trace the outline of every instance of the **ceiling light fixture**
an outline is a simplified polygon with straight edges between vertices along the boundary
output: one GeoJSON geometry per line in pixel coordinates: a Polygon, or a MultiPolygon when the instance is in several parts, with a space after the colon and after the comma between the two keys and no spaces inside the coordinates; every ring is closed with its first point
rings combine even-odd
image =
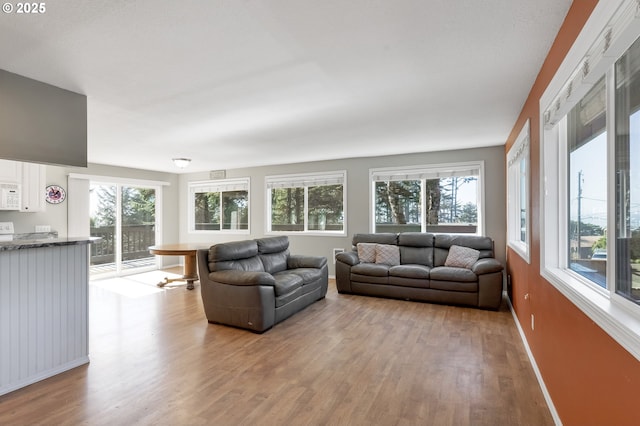
{"type": "Polygon", "coordinates": [[[172,160],[177,167],[182,169],[187,167],[190,164],[191,160],[192,159],[186,158],[173,158],[172,160]]]}

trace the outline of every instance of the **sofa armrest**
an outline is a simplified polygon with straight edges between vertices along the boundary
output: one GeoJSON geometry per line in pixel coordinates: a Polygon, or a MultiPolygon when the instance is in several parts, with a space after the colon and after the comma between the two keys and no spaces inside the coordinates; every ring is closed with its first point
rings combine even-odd
{"type": "Polygon", "coordinates": [[[291,255],[290,255],[287,262],[287,269],[308,268],[315,268],[320,269],[327,264],[327,258],[320,256],[291,255]]]}
{"type": "Polygon", "coordinates": [[[353,251],[349,251],[351,252],[342,252],[337,254],[336,256],[336,260],[352,266],[356,265],[360,263],[357,253],[357,252],[353,251]]]}
{"type": "Polygon", "coordinates": [[[504,268],[502,264],[494,258],[481,258],[472,266],[471,270],[477,275],[499,272],[503,270],[504,268]]]}
{"type": "Polygon", "coordinates": [[[224,284],[242,286],[264,285],[273,286],[275,285],[275,279],[271,274],[264,272],[241,271],[235,270],[224,270],[210,273],[209,276],[209,280],[224,284]]]}

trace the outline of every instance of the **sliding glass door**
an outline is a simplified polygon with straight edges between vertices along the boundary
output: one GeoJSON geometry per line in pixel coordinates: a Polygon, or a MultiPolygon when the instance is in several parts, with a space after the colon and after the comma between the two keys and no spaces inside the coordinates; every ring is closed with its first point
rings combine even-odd
{"type": "Polygon", "coordinates": [[[158,228],[156,222],[157,197],[158,188],[126,185],[127,184],[94,182],[90,183],[90,235],[102,238],[92,245],[91,266],[91,275],[122,275],[156,269],[155,257],[149,253],[148,247],[156,243],[156,233],[158,228]]]}

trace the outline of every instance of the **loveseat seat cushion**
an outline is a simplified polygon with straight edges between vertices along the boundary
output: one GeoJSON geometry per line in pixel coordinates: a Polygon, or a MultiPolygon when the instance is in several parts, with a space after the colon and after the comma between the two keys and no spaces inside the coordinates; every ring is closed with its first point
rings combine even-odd
{"type": "Polygon", "coordinates": [[[312,268],[297,268],[295,269],[290,269],[284,272],[288,273],[286,274],[291,274],[299,276],[303,280],[302,285],[306,285],[318,280],[324,275],[322,269],[312,268]]]}
{"type": "Polygon", "coordinates": [[[265,272],[244,271],[232,270],[222,270],[209,273],[209,279],[212,281],[224,284],[239,286],[249,286],[256,285],[275,286],[275,280],[273,276],[265,272]]]}
{"type": "Polygon", "coordinates": [[[273,275],[275,282],[274,286],[275,292],[276,297],[282,296],[302,287],[303,279],[298,275],[287,273],[278,273],[273,275]]]}

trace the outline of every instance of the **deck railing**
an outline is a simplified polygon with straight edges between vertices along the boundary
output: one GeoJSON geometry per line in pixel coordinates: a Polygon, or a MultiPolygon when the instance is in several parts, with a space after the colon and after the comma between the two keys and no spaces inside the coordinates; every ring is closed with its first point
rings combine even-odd
{"type": "MultiPolygon", "coordinates": [[[[151,224],[147,225],[122,225],[122,260],[125,261],[151,257],[148,247],[155,244],[155,225],[151,224]]],[[[105,227],[90,227],[90,236],[102,238],[91,245],[91,265],[107,263],[111,263],[115,261],[115,246],[116,242],[115,233],[115,227],[111,226],[105,227]]]]}

